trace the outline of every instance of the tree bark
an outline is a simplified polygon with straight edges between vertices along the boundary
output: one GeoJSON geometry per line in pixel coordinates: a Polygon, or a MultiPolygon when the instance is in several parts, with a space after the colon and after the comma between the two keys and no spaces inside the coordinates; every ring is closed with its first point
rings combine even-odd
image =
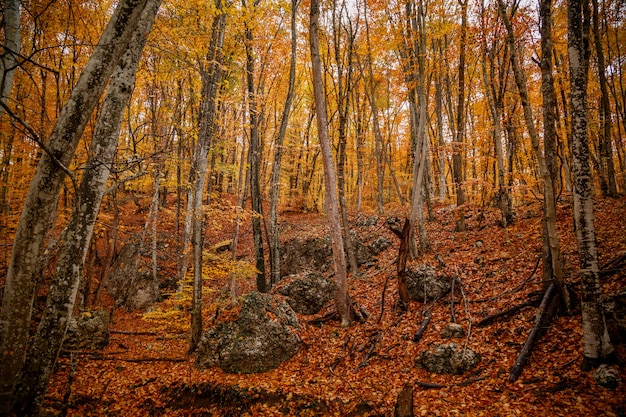
{"type": "Polygon", "coordinates": [[[456,132],[453,144],[453,177],[456,191],[457,213],[456,232],[464,232],[466,228],[465,223],[465,214],[464,205],[466,201],[463,185],[463,159],[464,147],[463,143],[465,128],[465,122],[464,118],[465,110],[465,66],[467,35],[467,0],[458,0],[462,13],[461,19],[460,49],[458,73],[458,93],[456,123],[456,132]]]}
{"type": "Polygon", "coordinates": [[[614,352],[607,330],[604,315],[600,301],[601,291],[599,275],[598,255],[596,242],[591,184],[592,180],[589,159],[587,107],[587,83],[589,59],[587,38],[588,34],[588,4],[583,0],[568,0],[568,49],[570,73],[572,125],[572,148],[574,183],[574,216],[580,264],[582,299],[581,303],[584,352],[583,370],[596,365],[614,352]]]}
{"type": "Polygon", "coordinates": [[[539,173],[543,182],[544,194],[544,213],[547,237],[546,241],[549,247],[547,251],[551,258],[550,264],[552,269],[553,278],[559,291],[566,309],[569,310],[570,304],[569,295],[564,284],[561,259],[559,238],[556,227],[556,199],[552,179],[540,146],[539,136],[536,130],[530,102],[525,74],[522,68],[515,41],[511,22],[507,14],[506,8],[502,0],[498,0],[499,13],[507,29],[507,40],[510,50],[510,60],[513,68],[514,76],[523,109],[525,123],[532,142],[532,146],[539,165],[539,173]]]}
{"type": "Polygon", "coordinates": [[[334,53],[337,77],[338,150],[337,155],[337,176],[338,196],[346,254],[349,267],[353,274],[358,274],[358,266],[350,232],[345,194],[345,168],[347,156],[347,130],[352,84],[354,45],[356,33],[353,29],[349,16],[345,16],[348,26],[346,30],[348,38],[346,47],[347,51],[346,63],[344,63],[341,51],[342,41],[341,33],[343,29],[341,25],[344,7],[340,7],[339,14],[337,8],[337,0],[333,0],[333,23],[334,53]]]}
{"type": "Polygon", "coordinates": [[[283,144],[288,125],[290,111],[292,106],[294,96],[296,72],[296,50],[297,44],[296,15],[298,4],[298,0],[292,0],[290,13],[291,43],[291,48],[289,78],[289,84],[282,115],[278,134],[275,145],[274,161],[271,176],[269,218],[270,226],[269,240],[271,276],[270,281],[270,287],[276,284],[280,281],[280,257],[278,219],[277,213],[280,185],[280,171],[283,152],[283,144]]]}
{"type": "MultiPolygon", "coordinates": [[[[18,65],[18,59],[21,47],[21,36],[20,11],[19,0],[4,0],[2,6],[4,29],[4,39],[3,52],[0,56],[0,102],[6,106],[13,84],[15,70],[18,65]]],[[[4,108],[0,106],[0,118],[4,112],[4,108]]]]}
{"type": "Polygon", "coordinates": [[[599,141],[599,159],[601,186],[603,194],[612,197],[617,197],[617,188],[614,163],[613,158],[611,134],[611,112],[607,85],[606,68],[603,46],[600,34],[599,11],[598,0],[592,0],[593,33],[596,52],[598,77],[601,93],[599,114],[600,118],[599,141]]]}
{"type": "Polygon", "coordinates": [[[336,176],[332,152],[329,139],[325,97],[323,89],[322,72],[319,48],[319,26],[320,4],[319,0],[312,0],[310,8],[310,49],[312,69],[314,95],[316,107],[318,134],[324,167],[324,182],[326,193],[325,205],[331,233],[333,258],[335,267],[335,303],[342,327],[349,327],[351,320],[349,310],[347,288],[347,271],[343,238],[341,231],[341,221],[337,198],[336,176]]]}
{"type": "Polygon", "coordinates": [[[203,222],[203,213],[202,206],[208,168],[208,161],[212,140],[215,133],[219,84],[222,79],[223,46],[226,16],[221,0],[214,0],[217,12],[212,24],[210,44],[206,59],[209,66],[201,71],[202,83],[202,93],[198,138],[191,173],[192,179],[188,198],[191,202],[191,209],[186,216],[191,217],[194,274],[192,298],[190,352],[195,350],[200,340],[202,329],[202,282],[203,222]]]}
{"type": "Polygon", "coordinates": [[[87,123],[118,61],[126,49],[146,3],[146,0],[121,0],[118,5],[98,44],[95,48],[68,100],[61,112],[47,143],[48,153],[43,153],[28,191],[16,233],[7,275],[2,309],[0,313],[0,326],[2,330],[0,359],[0,409],[8,407],[20,369],[24,360],[34,297],[39,279],[37,273],[40,269],[39,263],[48,232],[52,226],[60,189],[67,174],[66,167],[70,162],[87,123]]]}
{"type": "Polygon", "coordinates": [[[135,80],[135,76],[144,46],[161,1],[151,0],[146,6],[134,35],[112,76],[94,132],[92,144],[92,152],[81,180],[77,203],[74,208],[61,250],[54,279],[47,298],[45,310],[36,334],[32,341],[20,380],[14,395],[14,410],[21,415],[37,415],[44,395],[73,310],[86,256],[88,250],[116,148],[124,109],[128,103],[135,80]]]}
{"type": "MultiPolygon", "coordinates": [[[[251,206],[253,212],[252,221],[252,225],[257,275],[256,282],[258,291],[263,292],[268,292],[268,287],[265,275],[265,264],[261,220],[263,213],[261,198],[260,179],[259,181],[261,152],[259,140],[259,112],[257,98],[258,92],[255,86],[254,75],[255,77],[255,59],[253,49],[253,34],[247,23],[244,22],[245,30],[246,76],[248,99],[248,107],[250,128],[249,139],[250,140],[248,156],[251,206]]],[[[242,4],[244,8],[248,8],[246,0],[242,0],[242,4]]],[[[256,5],[259,0],[253,0],[252,11],[256,5]]]]}

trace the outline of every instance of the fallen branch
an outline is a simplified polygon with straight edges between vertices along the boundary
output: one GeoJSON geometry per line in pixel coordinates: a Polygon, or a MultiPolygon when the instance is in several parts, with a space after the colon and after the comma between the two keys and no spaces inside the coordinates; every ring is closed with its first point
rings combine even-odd
{"type": "Polygon", "coordinates": [[[533,306],[537,304],[540,300],[540,298],[534,298],[517,305],[507,309],[488,316],[483,319],[477,323],[476,327],[484,327],[499,319],[508,317],[526,307],[533,306]]]}
{"type": "Polygon", "coordinates": [[[113,334],[136,335],[134,336],[155,336],[160,335],[156,332],[148,331],[130,331],[122,330],[110,329],[109,332],[113,334]]]}
{"type": "Polygon", "coordinates": [[[605,278],[623,270],[626,268],[626,251],[622,251],[609,260],[600,267],[600,277],[605,278]]]}
{"type": "Polygon", "coordinates": [[[150,362],[175,362],[173,363],[181,362],[185,362],[188,360],[185,358],[169,358],[165,357],[161,358],[154,358],[150,357],[142,358],[123,358],[108,356],[102,356],[97,355],[87,358],[91,360],[116,361],[131,362],[135,363],[150,362]]]}
{"type": "Polygon", "coordinates": [[[532,272],[530,274],[519,286],[509,290],[503,292],[494,296],[482,299],[468,301],[471,303],[480,303],[494,301],[502,296],[518,292],[522,290],[525,286],[533,277],[538,268],[540,261],[542,257],[539,256],[536,262],[532,272]]]}
{"type": "Polygon", "coordinates": [[[510,382],[515,382],[519,377],[531,353],[535,343],[539,338],[545,324],[549,323],[551,318],[549,314],[546,314],[549,307],[552,303],[552,300],[555,295],[556,287],[554,283],[551,283],[544,295],[541,303],[536,314],[536,318],[535,323],[525,343],[516,360],[515,364],[511,369],[509,378],[510,382]]]}
{"type": "Polygon", "coordinates": [[[381,341],[382,337],[382,333],[378,330],[374,335],[370,336],[370,346],[366,355],[362,362],[356,367],[354,371],[356,371],[362,367],[366,366],[368,363],[369,358],[371,357],[377,344],[381,341]]]}
{"type": "Polygon", "coordinates": [[[463,386],[467,386],[470,385],[475,382],[487,379],[486,375],[482,377],[477,377],[469,378],[463,381],[456,384],[455,385],[463,387],[463,386]]]}
{"type": "Polygon", "coordinates": [[[415,381],[415,384],[423,388],[428,389],[437,389],[446,388],[447,386],[448,385],[444,385],[435,383],[423,382],[419,381],[415,381]]]}
{"type": "Polygon", "coordinates": [[[422,322],[420,327],[413,337],[413,342],[417,343],[422,337],[427,328],[428,325],[432,317],[432,314],[430,310],[427,310],[424,314],[424,318],[422,322]]]}
{"type": "Polygon", "coordinates": [[[455,310],[454,306],[455,302],[455,284],[457,279],[453,277],[451,285],[451,298],[450,302],[451,312],[451,321],[452,323],[456,323],[455,310]]]}

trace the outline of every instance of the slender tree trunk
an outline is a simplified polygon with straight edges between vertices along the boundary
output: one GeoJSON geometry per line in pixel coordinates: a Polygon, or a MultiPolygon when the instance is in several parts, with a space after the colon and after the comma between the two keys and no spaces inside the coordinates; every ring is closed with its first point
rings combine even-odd
{"type": "Polygon", "coordinates": [[[601,291],[591,189],[592,180],[589,159],[587,108],[588,44],[586,40],[589,25],[584,23],[588,18],[588,4],[583,0],[568,0],[568,51],[570,67],[572,125],[572,147],[574,182],[574,215],[580,263],[582,298],[582,316],[584,351],[583,369],[587,370],[612,354],[613,350],[607,330],[603,311],[600,300],[601,291]]]}
{"type": "Polygon", "coordinates": [[[295,90],[297,33],[296,30],[296,15],[298,4],[298,0],[292,0],[290,13],[291,43],[291,48],[289,78],[289,85],[275,146],[274,161],[272,168],[270,192],[270,201],[269,214],[270,230],[269,237],[270,259],[271,272],[270,287],[274,285],[280,281],[280,261],[278,217],[277,213],[280,185],[280,171],[283,152],[283,144],[286,133],[295,90]]]}
{"type": "MultiPolygon", "coordinates": [[[[258,291],[263,292],[268,292],[268,287],[265,275],[265,265],[261,219],[263,215],[259,174],[260,176],[260,162],[261,156],[259,138],[259,125],[260,121],[257,97],[258,91],[255,87],[255,59],[253,49],[253,34],[247,23],[244,23],[245,29],[246,73],[250,127],[250,139],[248,159],[249,165],[249,171],[251,206],[253,212],[252,221],[253,236],[255,253],[257,274],[256,282],[258,291]]],[[[246,0],[242,0],[243,7],[248,8],[246,0]]],[[[253,0],[252,10],[256,5],[259,0],[253,0]]]]}
{"type": "Polygon", "coordinates": [[[316,108],[318,135],[321,148],[324,167],[324,182],[326,193],[325,204],[331,233],[333,257],[335,268],[335,305],[340,318],[342,327],[349,327],[351,321],[349,309],[349,300],[347,292],[347,271],[343,238],[341,231],[341,221],[337,196],[336,176],[332,152],[328,132],[325,95],[323,90],[322,71],[319,49],[319,26],[320,4],[319,0],[311,0],[310,13],[310,47],[313,81],[313,85],[316,108]]]}
{"type": "Polygon", "coordinates": [[[0,116],[1,118],[5,110],[2,106],[6,105],[12,88],[15,70],[18,65],[18,57],[21,49],[20,18],[20,11],[19,0],[3,0],[2,4],[2,8],[4,28],[4,39],[3,52],[0,56],[0,105],[0,116]]]}
{"type": "Polygon", "coordinates": [[[48,296],[44,313],[36,334],[32,341],[14,397],[14,411],[21,415],[38,415],[67,326],[73,310],[86,256],[88,250],[116,148],[124,109],[129,100],[135,80],[135,76],[144,46],[161,1],[157,0],[150,0],[146,6],[132,40],[128,45],[128,49],[113,74],[103,102],[103,106],[93,135],[92,152],[81,180],[77,202],[74,208],[60,253],[56,272],[48,296]]]}
{"type": "Polygon", "coordinates": [[[617,188],[614,163],[613,158],[611,132],[611,112],[607,85],[605,60],[602,40],[600,34],[599,13],[598,0],[592,0],[593,32],[597,61],[597,68],[601,94],[599,111],[600,115],[599,144],[599,159],[602,194],[613,197],[617,196],[617,188]]]}
{"type": "Polygon", "coordinates": [[[202,278],[203,226],[203,195],[207,178],[209,152],[216,127],[218,92],[222,77],[223,48],[226,16],[221,0],[214,0],[217,13],[212,23],[211,38],[207,55],[208,68],[202,70],[202,96],[199,123],[198,139],[191,171],[192,178],[189,199],[191,203],[191,209],[186,216],[191,216],[194,275],[192,298],[190,352],[194,351],[200,340],[202,329],[202,278]]]}
{"type": "Polygon", "coordinates": [[[498,0],[499,11],[507,30],[507,40],[510,50],[510,58],[513,69],[515,81],[518,89],[523,109],[524,117],[533,148],[539,167],[539,173],[543,182],[544,194],[544,213],[547,237],[546,241],[549,247],[548,251],[551,257],[550,263],[554,280],[559,290],[566,309],[569,310],[570,306],[569,295],[563,281],[563,276],[559,240],[556,228],[556,201],[552,179],[540,147],[539,136],[536,130],[528,93],[526,78],[521,65],[513,33],[513,28],[506,11],[505,5],[502,0],[498,0]]]}
{"type": "Polygon", "coordinates": [[[442,91],[442,86],[437,78],[435,85],[436,115],[437,123],[437,129],[439,164],[439,199],[440,203],[445,202],[447,191],[445,171],[445,155],[444,148],[445,144],[443,136],[443,114],[442,91]]]}
{"type": "Polygon", "coordinates": [[[383,158],[384,146],[378,118],[378,109],[375,100],[375,92],[372,62],[373,58],[371,48],[369,25],[367,14],[368,7],[367,0],[364,1],[366,36],[366,40],[368,64],[368,77],[366,91],[366,95],[370,104],[372,113],[374,133],[376,160],[377,190],[377,208],[378,214],[383,214],[384,206],[384,160],[383,158]]]}
{"type": "MultiPolygon", "coordinates": [[[[510,199],[506,177],[506,170],[502,140],[502,122],[504,91],[507,71],[503,68],[498,68],[495,61],[493,49],[488,51],[486,40],[482,39],[482,62],[481,64],[487,100],[493,121],[493,135],[496,158],[496,168],[497,188],[496,199],[502,214],[502,226],[506,227],[513,221],[513,216],[510,210],[510,199]],[[500,77],[496,77],[496,70],[499,70],[500,77]],[[497,78],[499,79],[499,86],[497,83],[497,78]]],[[[482,28],[485,31],[489,30],[483,20],[482,28]]],[[[485,11],[481,8],[481,20],[485,11]]]]}
{"type": "Polygon", "coordinates": [[[467,34],[467,0],[458,0],[462,13],[459,63],[458,72],[458,94],[456,120],[456,132],[453,147],[453,176],[456,192],[457,208],[457,215],[456,232],[463,232],[466,230],[465,221],[465,210],[463,207],[466,201],[465,192],[463,185],[463,161],[464,147],[463,143],[465,130],[465,69],[467,34]]]}
{"type": "Polygon", "coordinates": [[[358,267],[350,230],[347,212],[347,205],[345,195],[345,168],[347,157],[347,128],[350,104],[349,100],[352,88],[353,59],[354,51],[354,41],[356,34],[353,30],[349,16],[346,17],[348,28],[345,29],[348,37],[346,46],[347,52],[346,62],[344,64],[341,49],[343,41],[340,33],[344,30],[342,23],[343,12],[345,3],[337,9],[337,0],[333,0],[333,20],[334,54],[337,76],[337,103],[338,125],[337,176],[338,196],[346,254],[349,267],[353,274],[358,274],[358,267]]]}
{"type": "Polygon", "coordinates": [[[118,61],[126,49],[146,3],[146,0],[121,0],[114,13],[62,111],[47,143],[48,152],[42,154],[25,200],[24,206],[15,236],[13,249],[7,273],[2,309],[0,315],[1,340],[0,359],[0,412],[11,404],[10,398],[25,357],[30,322],[35,291],[40,278],[36,275],[40,268],[39,262],[48,232],[52,226],[61,186],[68,173],[67,168],[90,116],[118,61]]]}

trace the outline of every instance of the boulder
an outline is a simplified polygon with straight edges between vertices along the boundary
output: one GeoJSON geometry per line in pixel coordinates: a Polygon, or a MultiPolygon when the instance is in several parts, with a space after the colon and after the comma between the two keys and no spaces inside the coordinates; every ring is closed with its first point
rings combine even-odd
{"type": "Polygon", "coordinates": [[[333,298],[334,292],[334,282],[315,271],[307,271],[302,273],[288,276],[283,279],[272,291],[287,297],[287,301],[293,310],[298,313],[308,315],[315,314],[321,310],[327,302],[333,298]]]}
{"type": "MultiPolygon", "coordinates": [[[[281,266],[281,277],[297,274],[312,270],[322,272],[328,271],[332,265],[332,244],[330,238],[326,237],[309,237],[307,238],[297,237],[286,241],[282,244],[280,264],[281,266]]],[[[353,247],[355,251],[357,262],[360,266],[366,263],[370,260],[370,254],[368,248],[358,237],[358,236],[353,230],[351,234],[353,247]]]]}
{"type": "Polygon", "coordinates": [[[331,266],[332,248],[330,238],[318,237],[305,238],[297,237],[283,243],[281,249],[281,257],[280,261],[281,269],[281,277],[301,273],[309,270],[313,270],[321,272],[327,271],[331,266]]]}
{"type": "Polygon", "coordinates": [[[449,277],[441,275],[436,275],[435,269],[427,264],[419,267],[407,266],[407,285],[410,298],[414,300],[423,302],[425,297],[428,300],[439,299],[449,292],[451,288],[451,281],[449,277]]]}
{"type": "Polygon", "coordinates": [[[371,257],[370,252],[367,246],[360,239],[355,231],[350,232],[351,237],[351,241],[358,265],[360,266],[365,264],[369,261],[371,257]]]}
{"type": "Polygon", "coordinates": [[[109,344],[109,330],[108,326],[109,322],[108,312],[102,310],[91,312],[83,312],[79,317],[72,317],[69,319],[67,331],[63,341],[63,349],[68,350],[100,350],[109,344]]]}
{"type": "Polygon", "coordinates": [[[618,387],[620,383],[619,372],[617,366],[610,366],[606,364],[601,364],[597,369],[593,371],[592,375],[597,384],[606,388],[614,390],[618,387]]]}
{"type": "Polygon", "coordinates": [[[376,226],[380,220],[378,216],[377,215],[373,215],[369,216],[363,213],[359,213],[355,222],[356,226],[361,227],[369,227],[376,226]]]}
{"type": "Polygon", "coordinates": [[[372,242],[368,245],[369,250],[371,254],[375,256],[382,252],[391,246],[391,241],[383,236],[379,236],[372,242]]]}
{"type": "Polygon", "coordinates": [[[444,338],[460,338],[465,336],[465,332],[462,326],[456,323],[448,323],[444,328],[441,333],[441,337],[444,338]]]}
{"type": "Polygon", "coordinates": [[[159,299],[160,295],[159,281],[154,279],[153,274],[147,271],[143,271],[138,273],[133,281],[129,285],[127,296],[124,306],[129,310],[145,310],[152,306],[159,299]]]}
{"type": "Polygon", "coordinates": [[[442,374],[450,374],[457,375],[462,374],[473,368],[480,362],[481,358],[479,354],[469,349],[460,348],[456,343],[438,345],[433,351],[422,351],[415,360],[415,366],[426,370],[433,373],[442,374]]]}
{"type": "Polygon", "coordinates": [[[159,284],[159,280],[154,278],[151,272],[137,270],[138,264],[136,260],[139,255],[139,245],[136,241],[124,245],[112,266],[107,283],[107,292],[115,299],[117,304],[124,307],[128,310],[145,310],[157,301],[160,297],[159,284]]]}
{"type": "Polygon", "coordinates": [[[301,341],[297,332],[299,325],[295,313],[284,299],[279,296],[252,292],[242,297],[240,304],[240,310],[236,318],[222,322],[204,332],[202,336],[197,350],[196,365],[200,370],[217,365],[224,371],[230,373],[256,373],[265,372],[275,368],[281,363],[289,359],[298,351],[301,341]]]}

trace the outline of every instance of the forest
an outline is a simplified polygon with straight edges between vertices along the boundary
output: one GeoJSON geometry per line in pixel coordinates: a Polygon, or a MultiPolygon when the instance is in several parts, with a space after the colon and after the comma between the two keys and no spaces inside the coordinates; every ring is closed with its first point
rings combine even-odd
{"type": "Polygon", "coordinates": [[[626,415],[626,269],[626,1],[614,0],[1,0],[0,60],[0,416],[408,416],[626,415]]]}

